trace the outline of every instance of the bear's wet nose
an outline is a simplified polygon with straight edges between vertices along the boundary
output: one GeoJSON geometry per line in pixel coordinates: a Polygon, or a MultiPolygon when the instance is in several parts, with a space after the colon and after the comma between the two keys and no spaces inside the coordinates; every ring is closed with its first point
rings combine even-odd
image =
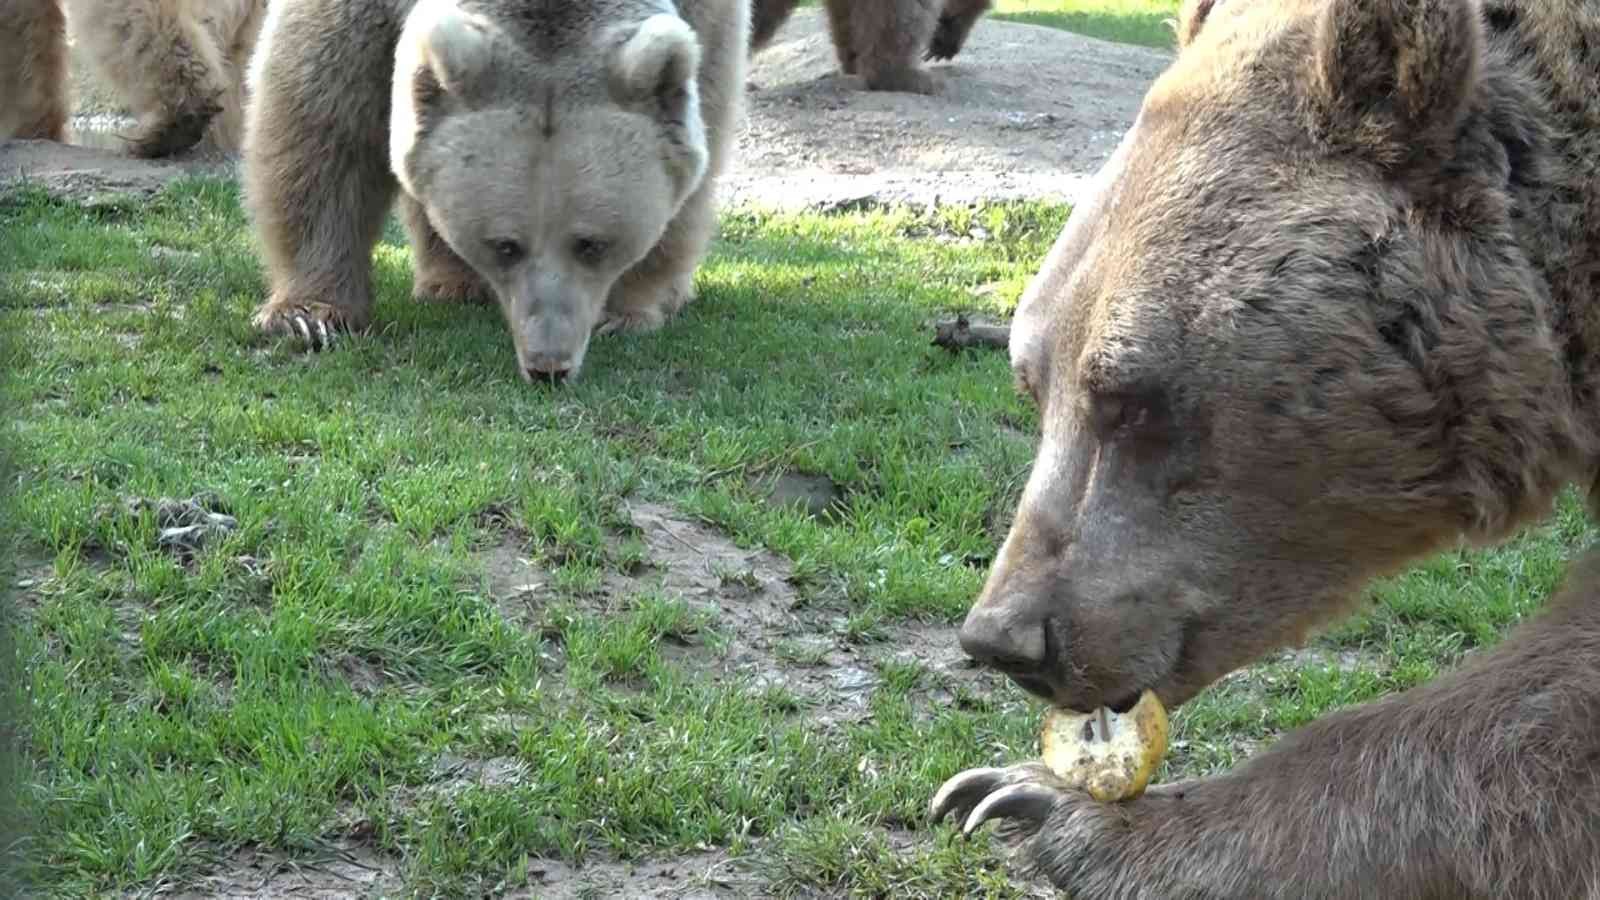
{"type": "Polygon", "coordinates": [[[983,606],[974,609],[966,619],[959,633],[959,642],[964,651],[975,660],[1010,674],[1030,674],[1042,670],[1047,660],[1047,644],[1044,623],[1040,621],[1019,621],[1017,617],[1006,614],[1006,604],[1000,604],[998,608],[983,606]]]}
{"type": "Polygon", "coordinates": [[[545,383],[553,385],[562,384],[568,377],[570,369],[564,368],[545,370],[529,367],[526,372],[529,381],[535,383],[545,383]]]}
{"type": "Polygon", "coordinates": [[[572,370],[570,359],[543,354],[535,354],[525,360],[524,373],[529,382],[557,385],[567,380],[572,370]]]}

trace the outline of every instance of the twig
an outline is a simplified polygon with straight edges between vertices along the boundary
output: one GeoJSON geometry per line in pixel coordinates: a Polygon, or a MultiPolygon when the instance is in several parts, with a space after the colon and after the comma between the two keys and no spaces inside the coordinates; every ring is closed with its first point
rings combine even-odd
{"type": "Polygon", "coordinates": [[[932,345],[943,347],[954,354],[968,348],[991,348],[1004,350],[1009,347],[1010,325],[972,324],[963,313],[954,320],[935,323],[935,334],[932,345]]]}

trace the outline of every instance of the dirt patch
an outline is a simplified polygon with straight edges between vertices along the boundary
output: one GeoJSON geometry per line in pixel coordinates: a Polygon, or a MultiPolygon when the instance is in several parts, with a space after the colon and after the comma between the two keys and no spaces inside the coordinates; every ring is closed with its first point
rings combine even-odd
{"type": "MultiPolygon", "coordinates": [[[[955,626],[911,621],[886,623],[862,633],[837,606],[804,598],[795,586],[793,564],[769,551],[740,547],[717,529],[660,504],[632,500],[623,507],[645,552],[643,562],[630,574],[607,571],[598,589],[582,600],[608,612],[627,608],[629,598],[653,592],[680,599],[709,619],[721,643],[715,649],[698,634],[661,648],[666,659],[717,680],[744,679],[752,689],[779,688],[791,693],[806,707],[808,718],[822,726],[862,720],[886,665],[919,668],[922,674],[914,691],[931,703],[950,702],[958,685],[985,682],[993,677],[972,665],[958,645],[955,626]]],[[[501,544],[481,557],[493,600],[507,619],[533,629],[546,629],[541,612],[555,597],[551,575],[513,548],[501,544]]]]}
{"type": "Polygon", "coordinates": [[[101,195],[152,195],[176,179],[199,174],[232,175],[235,171],[235,161],[213,154],[200,154],[160,161],[136,159],[108,149],[35,140],[0,141],[0,187],[35,184],[56,195],[91,202],[101,195]]]}
{"type": "Polygon", "coordinates": [[[294,856],[243,848],[227,856],[209,874],[192,878],[184,889],[171,891],[159,889],[126,896],[169,898],[173,900],[343,900],[400,895],[403,886],[397,862],[358,842],[341,841],[330,845],[317,854],[294,856]]]}
{"type": "Polygon", "coordinates": [[[507,895],[511,898],[536,898],[540,900],[574,900],[603,897],[632,897],[644,900],[711,900],[762,895],[762,883],[752,875],[744,871],[723,851],[706,851],[661,859],[626,862],[591,860],[579,867],[553,861],[542,861],[532,864],[529,888],[507,895]]]}
{"type": "Polygon", "coordinates": [[[1149,84],[1167,66],[1172,54],[1147,48],[1105,42],[1049,28],[989,19],[979,23],[956,62],[929,66],[943,86],[938,96],[863,91],[858,77],[840,75],[821,9],[799,9],[772,45],[752,61],[747,122],[721,189],[725,201],[783,207],[881,202],[969,202],[980,199],[1039,197],[1073,200],[1083,181],[1101,165],[1132,121],[1149,84]]]}

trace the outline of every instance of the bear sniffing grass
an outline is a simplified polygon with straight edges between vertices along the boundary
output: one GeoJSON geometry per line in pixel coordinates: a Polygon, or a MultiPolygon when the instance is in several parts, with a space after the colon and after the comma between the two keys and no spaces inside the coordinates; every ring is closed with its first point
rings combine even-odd
{"type": "Polygon", "coordinates": [[[272,294],[254,316],[257,327],[323,347],[341,330],[366,328],[371,316],[370,255],[397,192],[413,250],[414,292],[418,298],[462,301],[494,295],[511,331],[519,372],[526,380],[559,380],[579,372],[592,333],[656,328],[693,296],[692,278],[714,226],[713,182],[728,153],[741,101],[748,34],[748,0],[400,0],[273,0],[252,70],[244,164],[245,199],[268,269],[272,294]]]}
{"type": "MultiPolygon", "coordinates": [[[[1223,675],[1347,613],[1372,580],[1459,542],[1498,542],[1549,514],[1560,489],[1574,484],[1600,502],[1600,0],[1225,0],[1188,0],[1180,13],[1178,57],[1149,90],[1134,126],[1056,243],[1018,307],[1009,347],[1018,383],[1040,408],[1043,438],[1013,526],[959,637],[966,651],[1054,705],[1122,708],[1148,688],[1174,708],[1223,675]]],[[[1600,556],[1580,565],[1541,614],[1455,671],[1413,690],[1322,718],[1223,775],[1155,787],[1127,803],[1097,804],[1034,763],[961,772],[941,789],[931,814],[975,827],[997,818],[1022,839],[1022,856],[1075,900],[1206,898],[1546,899],[1600,898],[1600,556]]]]}

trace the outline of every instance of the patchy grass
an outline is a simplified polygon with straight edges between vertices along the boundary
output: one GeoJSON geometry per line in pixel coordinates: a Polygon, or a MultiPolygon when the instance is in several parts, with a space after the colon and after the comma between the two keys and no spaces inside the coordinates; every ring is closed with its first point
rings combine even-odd
{"type": "Polygon", "coordinates": [[[1178,0],[997,0],[991,16],[998,19],[1056,28],[1110,41],[1170,49],[1174,46],[1175,32],[1167,20],[1176,19],[1178,0]]]}
{"type": "MultiPolygon", "coordinates": [[[[412,304],[405,245],[393,224],[376,254],[378,331],[311,357],[253,335],[247,319],[263,287],[232,185],[197,179],[145,203],[82,208],[26,190],[0,199],[0,328],[27,338],[2,346],[22,562],[19,649],[28,713],[23,802],[37,825],[28,853],[40,895],[73,896],[205,884],[266,858],[307,870],[336,852],[348,871],[381,871],[363,890],[455,895],[530,887],[567,897],[574,872],[623,872],[641,860],[725,861],[740,895],[1021,896],[1034,889],[1008,879],[996,847],[927,828],[925,802],[954,771],[1030,754],[1039,712],[1016,688],[953,663],[955,625],[981,583],[1031,459],[1035,414],[1013,392],[1003,354],[947,355],[928,346],[929,320],[957,309],[1004,315],[1066,218],[1064,208],[1022,203],[927,214],[727,215],[698,283],[702,297],[659,334],[597,341],[581,381],[555,392],[522,384],[496,311],[412,304]],[[236,524],[190,556],[159,545],[161,522],[126,499],[205,495],[236,524]],[[789,472],[828,479],[841,498],[819,515],[767,500],[762,486],[789,472]]],[[[1557,519],[1502,550],[1445,555],[1374,590],[1375,606],[1302,651],[1237,674],[1182,710],[1166,777],[1223,769],[1275,735],[1326,711],[1416,683],[1497,637],[1537,605],[1588,528],[1570,499],[1557,519]]]]}

